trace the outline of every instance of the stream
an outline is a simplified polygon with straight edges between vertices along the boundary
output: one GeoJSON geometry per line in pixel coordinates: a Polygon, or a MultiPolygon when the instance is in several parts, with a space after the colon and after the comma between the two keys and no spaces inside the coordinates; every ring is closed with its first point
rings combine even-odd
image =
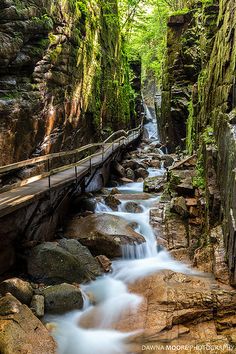
{"type": "MultiPolygon", "coordinates": [[[[138,334],[133,332],[124,333],[114,329],[117,322],[127,313],[137,313],[142,302],[142,297],[133,293],[129,292],[129,285],[149,275],[165,270],[170,270],[187,274],[192,272],[188,266],[171,258],[168,252],[158,246],[158,240],[155,236],[152,228],[149,223],[149,218],[150,210],[161,196],[154,196],[150,195],[150,198],[145,200],[132,200],[140,205],[143,212],[137,213],[131,213],[127,212],[125,206],[130,200],[121,201],[118,211],[113,211],[101,201],[97,203],[96,213],[107,213],[121,217],[135,224],[135,230],[145,237],[146,243],[140,245],[124,246],[122,249],[122,258],[113,261],[112,266],[113,272],[100,277],[88,284],[81,286],[84,299],[84,308],[80,311],[74,311],[61,316],[56,316],[48,318],[47,320],[55,323],[56,331],[55,329],[54,337],[58,345],[58,354],[126,354],[131,353],[128,343],[132,337],[138,334]]],[[[159,140],[156,120],[147,107],[146,112],[148,122],[145,127],[149,135],[150,142],[159,140]]],[[[129,194],[134,194],[143,192],[143,182],[136,182],[118,186],[120,193],[129,194]]],[[[149,176],[162,176],[166,170],[162,167],[159,169],[149,168],[149,176]]]]}

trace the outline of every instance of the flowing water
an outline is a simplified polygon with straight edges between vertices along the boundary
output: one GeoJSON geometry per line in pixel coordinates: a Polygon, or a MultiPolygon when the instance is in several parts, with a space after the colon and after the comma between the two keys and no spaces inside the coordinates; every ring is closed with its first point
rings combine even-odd
{"type": "MultiPolygon", "coordinates": [[[[81,286],[84,300],[84,308],[80,311],[74,311],[62,316],[56,316],[48,318],[48,321],[52,321],[56,324],[55,327],[54,336],[58,344],[58,354],[126,354],[130,353],[129,348],[127,343],[134,333],[123,333],[112,329],[112,326],[121,318],[124,313],[138,312],[142,299],[140,296],[130,293],[128,289],[128,285],[136,281],[149,275],[166,269],[184,273],[190,273],[191,271],[187,266],[172,259],[166,250],[158,251],[158,241],[155,236],[152,228],[149,223],[149,215],[150,209],[158,200],[159,196],[144,200],[138,200],[138,194],[136,202],[141,208],[140,213],[128,213],[126,210],[126,205],[130,200],[122,201],[118,211],[113,211],[102,202],[97,202],[96,213],[107,213],[121,217],[137,225],[135,230],[144,236],[146,243],[139,245],[122,246],[122,259],[113,261],[112,265],[113,271],[111,274],[105,275],[88,284],[81,286]]],[[[120,193],[131,194],[143,192],[143,183],[130,183],[119,187],[120,193]]],[[[158,139],[158,134],[156,121],[154,117],[150,117],[146,127],[149,133],[149,139],[158,139]]],[[[163,175],[165,169],[152,169],[149,170],[151,176],[163,175]]],[[[147,115],[151,115],[150,111],[146,108],[147,115]]]]}

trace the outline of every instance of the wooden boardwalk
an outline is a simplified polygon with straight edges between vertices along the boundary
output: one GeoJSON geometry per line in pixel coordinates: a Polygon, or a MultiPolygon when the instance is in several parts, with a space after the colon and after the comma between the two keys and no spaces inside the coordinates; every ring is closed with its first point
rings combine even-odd
{"type": "MultiPolygon", "coordinates": [[[[48,171],[40,175],[32,177],[28,180],[22,181],[20,186],[14,186],[7,188],[10,189],[0,194],[0,217],[7,215],[21,208],[42,197],[51,190],[69,185],[76,181],[80,181],[87,175],[91,174],[91,171],[103,165],[103,163],[119,151],[117,150],[124,149],[138,138],[142,132],[142,125],[129,133],[125,133],[122,137],[110,143],[105,141],[104,143],[98,144],[90,144],[89,147],[98,146],[98,151],[83,159],[68,165],[64,165],[56,169],[48,171]]],[[[6,166],[0,167],[0,173],[15,170],[20,167],[32,165],[43,160],[46,161],[58,156],[61,154],[57,153],[38,158],[20,162],[6,166]]],[[[66,156],[74,153],[73,152],[64,152],[60,155],[66,156]]],[[[82,150],[84,148],[79,148],[77,152],[82,150]]]]}

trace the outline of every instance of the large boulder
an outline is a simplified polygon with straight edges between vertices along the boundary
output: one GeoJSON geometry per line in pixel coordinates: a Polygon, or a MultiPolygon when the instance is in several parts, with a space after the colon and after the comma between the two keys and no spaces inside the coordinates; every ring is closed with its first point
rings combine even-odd
{"type": "Polygon", "coordinates": [[[121,246],[129,244],[133,245],[145,242],[145,239],[138,233],[134,231],[128,222],[118,216],[106,214],[98,214],[94,215],[90,215],[82,219],[76,218],[70,221],[66,228],[65,237],[77,239],[84,245],[88,247],[95,256],[103,254],[109,258],[118,257],[122,256],[121,246]]]}
{"type": "Polygon", "coordinates": [[[96,206],[96,200],[94,197],[83,195],[85,196],[78,197],[74,199],[72,205],[74,210],[76,210],[82,212],[88,211],[95,212],[96,206]]]}
{"type": "Polygon", "coordinates": [[[5,294],[10,293],[15,297],[21,302],[25,304],[30,304],[33,294],[33,289],[29,282],[23,280],[18,278],[10,278],[0,283],[0,293],[2,296],[7,295],[5,294]]]}
{"type": "Polygon", "coordinates": [[[95,260],[88,249],[80,244],[77,240],[71,240],[63,239],[56,242],[46,242],[33,248],[28,259],[28,272],[32,277],[38,281],[42,281],[46,283],[53,283],[53,284],[65,282],[85,282],[95,278],[101,274],[101,269],[99,264],[96,259],[95,260]]]}
{"type": "Polygon", "coordinates": [[[144,184],[144,192],[149,193],[157,193],[163,191],[165,183],[165,177],[160,176],[156,176],[154,177],[149,177],[145,179],[144,184]]]}
{"type": "Polygon", "coordinates": [[[118,209],[118,207],[121,203],[116,197],[115,195],[111,194],[109,195],[104,198],[105,204],[111,208],[112,210],[117,211],[118,209]]]}
{"type": "Polygon", "coordinates": [[[118,163],[117,161],[113,161],[111,168],[114,173],[118,176],[121,177],[125,177],[125,168],[118,163]]]}
{"type": "Polygon", "coordinates": [[[8,294],[0,299],[0,353],[3,354],[23,353],[32,354],[56,354],[57,352],[55,342],[47,330],[42,323],[32,312],[26,305],[22,305],[17,299],[10,294],[8,294]]]}
{"type": "Polygon", "coordinates": [[[137,203],[132,201],[129,201],[131,202],[127,202],[125,205],[125,208],[127,212],[132,213],[142,213],[143,211],[142,207],[137,203]]]}
{"type": "Polygon", "coordinates": [[[77,309],[82,309],[83,305],[83,299],[82,294],[80,288],[75,286],[75,285],[65,283],[56,285],[49,286],[41,290],[42,295],[43,294],[45,302],[45,311],[48,313],[62,313],[70,311],[77,309]]]}
{"type": "Polygon", "coordinates": [[[139,168],[134,171],[136,179],[137,178],[141,177],[144,178],[148,177],[149,173],[147,170],[147,169],[141,167],[139,168]]]}
{"type": "Polygon", "coordinates": [[[154,159],[150,161],[149,164],[150,167],[157,168],[157,169],[161,168],[161,161],[159,160],[154,159]]]}
{"type": "Polygon", "coordinates": [[[132,168],[130,169],[135,170],[139,168],[145,168],[148,166],[145,163],[141,162],[139,162],[133,159],[133,160],[124,161],[122,164],[123,167],[127,169],[128,168],[132,168]]]}

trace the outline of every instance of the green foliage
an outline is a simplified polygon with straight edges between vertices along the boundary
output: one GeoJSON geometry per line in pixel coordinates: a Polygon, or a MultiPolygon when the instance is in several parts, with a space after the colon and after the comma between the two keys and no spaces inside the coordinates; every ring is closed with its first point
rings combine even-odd
{"type": "Polygon", "coordinates": [[[204,6],[205,5],[213,5],[214,4],[214,0],[201,0],[204,6]]]}
{"type": "Polygon", "coordinates": [[[147,77],[153,77],[153,80],[159,84],[161,83],[163,63],[165,58],[167,30],[167,25],[168,17],[175,11],[180,14],[188,12],[195,1],[191,0],[119,0],[119,8],[121,20],[121,25],[126,42],[126,50],[130,59],[133,60],[141,57],[143,73],[142,73],[144,81],[147,77]]]}
{"type": "Polygon", "coordinates": [[[56,63],[58,58],[62,51],[62,45],[60,44],[58,45],[53,49],[50,52],[50,58],[52,62],[53,63],[55,64],[56,63]]]}
{"type": "Polygon", "coordinates": [[[49,39],[50,45],[56,45],[57,43],[57,36],[52,33],[49,33],[48,37],[49,39]]]}
{"type": "Polygon", "coordinates": [[[130,4],[126,6],[126,11],[124,11],[125,6],[123,5],[121,13],[123,25],[122,25],[123,33],[126,39],[126,50],[131,61],[141,57],[143,72],[143,77],[144,81],[147,76],[155,76],[160,82],[162,69],[162,64],[164,59],[166,44],[167,20],[169,14],[169,10],[164,0],[159,0],[157,1],[134,1],[130,4]]]}
{"type": "Polygon", "coordinates": [[[203,89],[205,81],[206,82],[208,75],[207,70],[205,69],[203,69],[199,75],[198,78],[198,88],[199,96],[198,94],[199,101],[201,104],[204,100],[204,94],[203,89]]]}
{"type": "Polygon", "coordinates": [[[68,3],[70,10],[75,16],[78,20],[79,19],[82,17],[86,18],[89,14],[87,3],[87,0],[66,0],[68,3]]]}
{"type": "Polygon", "coordinates": [[[197,164],[196,165],[196,176],[194,177],[193,178],[192,182],[194,187],[197,188],[201,188],[199,189],[205,190],[206,184],[204,168],[203,157],[202,153],[200,153],[197,164]]]}
{"type": "Polygon", "coordinates": [[[186,8],[179,9],[175,11],[171,12],[171,15],[183,15],[189,12],[189,8],[185,7],[186,8]]]}
{"type": "Polygon", "coordinates": [[[216,143],[213,129],[211,126],[207,126],[202,134],[202,139],[204,142],[204,143],[208,145],[209,144],[214,144],[216,143]]]}
{"type": "Polygon", "coordinates": [[[52,30],[53,28],[54,23],[53,22],[52,18],[50,17],[46,14],[42,15],[44,16],[38,17],[33,17],[32,20],[35,24],[44,28],[48,30],[52,30]]]}

